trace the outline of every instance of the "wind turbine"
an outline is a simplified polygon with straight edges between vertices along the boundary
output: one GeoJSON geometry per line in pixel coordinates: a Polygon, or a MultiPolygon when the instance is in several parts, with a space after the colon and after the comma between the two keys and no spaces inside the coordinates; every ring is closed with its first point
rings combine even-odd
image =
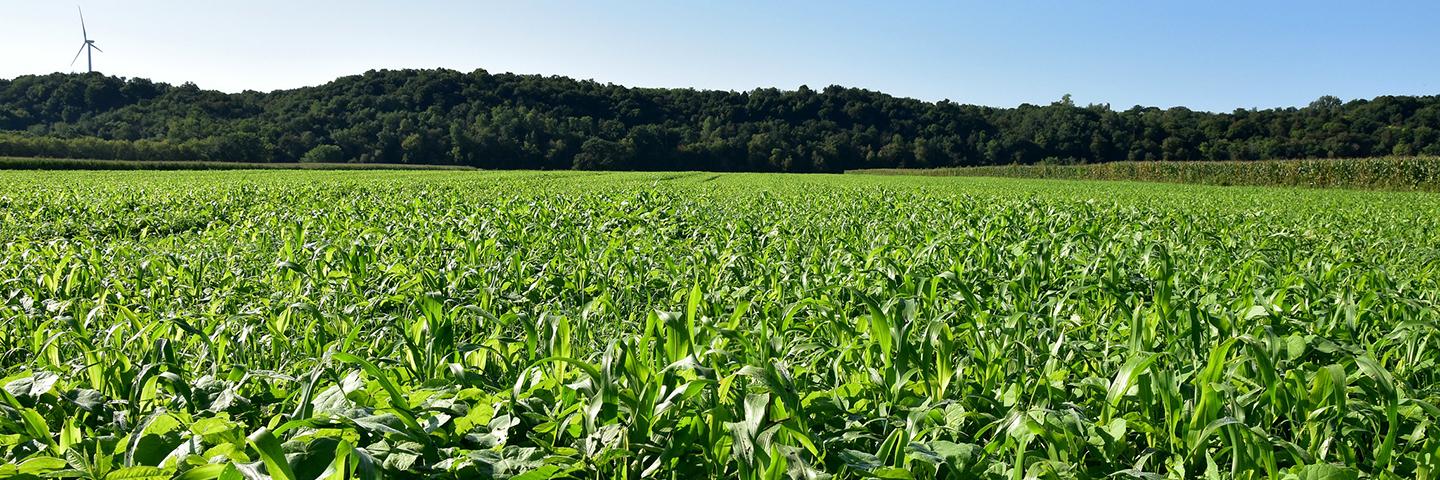
{"type": "Polygon", "coordinates": [[[77,4],[77,11],[79,11],[82,25],[82,35],[84,42],[72,61],[71,66],[77,61],[81,53],[86,54],[87,60],[87,68],[88,72],[93,73],[93,55],[92,51],[99,51],[103,54],[103,51],[95,45],[95,41],[88,38],[88,33],[86,29],[82,11],[77,4]]]}

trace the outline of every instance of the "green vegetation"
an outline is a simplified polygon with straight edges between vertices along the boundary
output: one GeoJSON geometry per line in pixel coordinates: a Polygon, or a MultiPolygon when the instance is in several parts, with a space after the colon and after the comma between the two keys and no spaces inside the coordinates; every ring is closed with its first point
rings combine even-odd
{"type": "Polygon", "coordinates": [[[326,161],[332,162],[456,164],[483,168],[828,172],[872,168],[919,168],[1164,160],[1239,160],[1440,155],[1440,96],[1387,96],[1343,102],[1327,95],[1304,107],[1210,113],[1180,108],[1080,106],[1066,97],[1049,105],[997,108],[900,98],[876,92],[836,86],[788,91],[773,89],[734,92],[633,88],[558,77],[435,70],[371,71],[315,87],[267,93],[247,92],[232,94],[96,74],[29,76],[0,81],[0,156],[268,162],[326,161]]]}
{"type": "Polygon", "coordinates": [[[1042,478],[1434,479],[1440,462],[1439,302],[1440,298],[1440,195],[1411,192],[1329,191],[1013,179],[688,173],[384,172],[0,172],[0,386],[0,476],[96,478],[747,478],[1042,478]]]}
{"type": "Polygon", "coordinates": [[[1440,157],[1388,157],[1388,158],[1288,160],[1245,162],[1122,162],[1079,165],[1014,165],[935,169],[880,169],[851,171],[846,173],[883,175],[971,176],[1046,179],[1143,181],[1222,185],[1277,186],[1440,191],[1440,157]]]}
{"type": "Polygon", "coordinates": [[[265,169],[361,170],[467,170],[469,167],[438,165],[331,163],[262,163],[199,161],[148,161],[23,158],[0,157],[0,170],[230,170],[265,169]]]}

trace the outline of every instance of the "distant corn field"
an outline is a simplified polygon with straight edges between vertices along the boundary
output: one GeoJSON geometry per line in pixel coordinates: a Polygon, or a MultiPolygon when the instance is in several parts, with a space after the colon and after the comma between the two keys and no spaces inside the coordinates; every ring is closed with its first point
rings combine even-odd
{"type": "Polygon", "coordinates": [[[1341,188],[1440,191],[1440,157],[1386,157],[1382,158],[1251,161],[1157,161],[1119,162],[1073,165],[1020,165],[930,169],[891,169],[855,170],[846,173],[923,175],[932,176],[972,176],[1093,180],[1116,180],[1185,183],[1216,185],[1287,186],[1325,188],[1341,188]]]}

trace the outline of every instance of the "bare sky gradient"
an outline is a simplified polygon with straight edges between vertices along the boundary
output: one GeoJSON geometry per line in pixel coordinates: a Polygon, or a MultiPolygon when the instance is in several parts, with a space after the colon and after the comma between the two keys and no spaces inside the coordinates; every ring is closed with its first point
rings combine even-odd
{"type": "MultiPolygon", "coordinates": [[[[1186,106],[1206,110],[1303,105],[1327,93],[1347,99],[1392,94],[1440,94],[1440,2],[1426,1],[1004,1],[864,2],[838,1],[404,1],[152,1],[84,0],[91,36],[104,51],[95,57],[97,71],[228,91],[281,89],[312,85],[375,68],[445,68],[571,76],[627,85],[743,90],[767,86],[787,88],[841,84],[923,99],[1001,106],[1051,102],[1070,92],[1079,104],[1186,106]]],[[[67,71],[81,39],[74,3],[33,0],[0,0],[0,78],[67,71]]],[[[84,70],[83,57],[72,69],[84,70]]]]}

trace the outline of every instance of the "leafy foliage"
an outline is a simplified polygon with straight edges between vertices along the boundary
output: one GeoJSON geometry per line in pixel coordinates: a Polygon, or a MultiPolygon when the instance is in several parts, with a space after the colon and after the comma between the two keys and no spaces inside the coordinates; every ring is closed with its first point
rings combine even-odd
{"type": "Polygon", "coordinates": [[[1440,97],[1389,96],[1345,102],[1326,96],[1305,107],[1211,113],[1137,106],[1121,111],[1106,105],[1077,106],[1066,98],[1048,105],[996,108],[899,98],[872,91],[831,86],[818,91],[803,86],[791,92],[773,89],[733,92],[633,88],[558,77],[435,70],[373,71],[314,87],[268,93],[248,92],[232,94],[96,74],[29,76],[0,81],[0,133],[0,155],[104,159],[294,162],[323,153],[326,162],[457,164],[485,168],[830,172],[866,168],[917,168],[1163,160],[1235,160],[1440,155],[1440,97]]]}
{"type": "Polygon", "coordinates": [[[0,170],[236,170],[279,169],[360,170],[474,170],[468,167],[449,165],[406,164],[319,163],[315,162],[293,163],[263,163],[208,161],[147,161],[44,158],[22,158],[0,157],[0,170]]]}
{"type": "Polygon", "coordinates": [[[0,172],[0,368],[0,476],[24,478],[795,478],[1226,478],[1253,479],[1434,478],[1440,443],[1436,372],[1440,199],[1432,194],[1243,189],[1171,185],[912,177],[636,173],[280,172],[0,172]]]}

